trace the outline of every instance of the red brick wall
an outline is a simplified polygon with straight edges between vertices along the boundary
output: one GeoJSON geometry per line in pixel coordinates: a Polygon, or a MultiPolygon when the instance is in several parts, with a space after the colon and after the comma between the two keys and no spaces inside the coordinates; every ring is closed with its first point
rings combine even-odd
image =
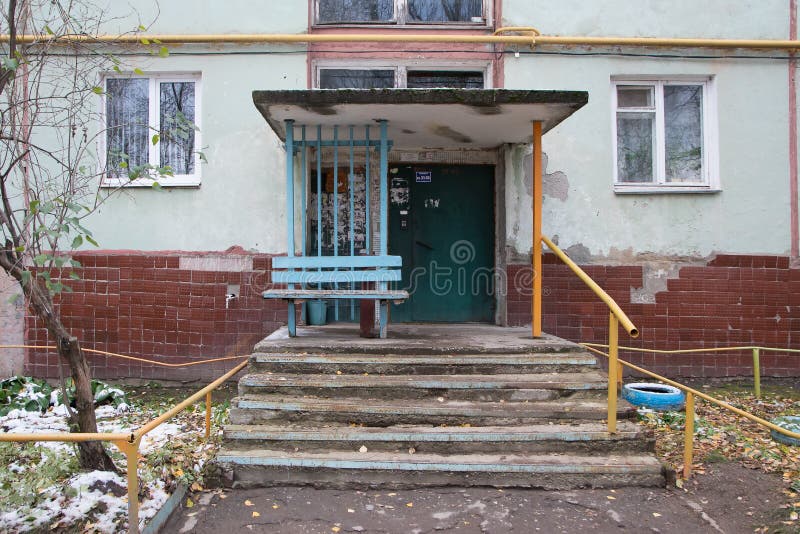
{"type": "MultiPolygon", "coordinates": [[[[632,340],[620,332],[620,343],[634,347],[668,349],[683,349],[755,344],[800,349],[800,269],[791,269],[788,257],[720,255],[705,266],[682,267],[677,278],[668,280],[667,290],[656,293],[654,302],[646,304],[631,303],[631,288],[641,288],[643,283],[642,266],[615,266],[587,265],[581,267],[616,300],[641,331],[639,338],[632,340]]],[[[608,332],[608,309],[565,265],[548,253],[543,261],[543,331],[575,341],[606,343],[608,332]]],[[[668,355],[623,354],[630,362],[643,364],[648,369],[671,376],[752,376],[752,353],[746,351],[741,353],[668,355]]],[[[508,321],[510,325],[530,324],[530,266],[513,264],[508,271],[508,321]]],[[[800,354],[779,354],[768,352],[761,355],[762,373],[766,376],[800,376],[800,354]]]]}
{"type": "MultiPolygon", "coordinates": [[[[81,279],[68,281],[74,292],[62,294],[57,300],[64,323],[85,347],[168,362],[182,362],[215,357],[250,354],[254,344],[286,322],[286,305],[279,301],[267,301],[260,297],[269,280],[270,256],[252,254],[252,271],[217,271],[180,269],[180,258],[187,253],[112,252],[95,254],[80,254],[75,257],[84,266],[77,271],[81,279]],[[240,284],[240,294],[225,307],[228,284],[240,284]]],[[[100,378],[128,377],[150,379],[189,380],[206,379],[218,376],[234,365],[232,361],[174,369],[89,354],[93,376],[100,378]]],[[[26,356],[26,373],[39,377],[58,377],[58,356],[52,352],[30,349],[26,356]]],[[[52,344],[47,331],[36,317],[28,316],[26,320],[26,339],[31,344],[52,344]]]]}

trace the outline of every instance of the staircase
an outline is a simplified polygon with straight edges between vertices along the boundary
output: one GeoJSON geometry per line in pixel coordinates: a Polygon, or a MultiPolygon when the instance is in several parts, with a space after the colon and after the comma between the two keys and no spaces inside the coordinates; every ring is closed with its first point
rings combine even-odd
{"type": "Polygon", "coordinates": [[[311,485],[328,488],[363,487],[402,488],[451,485],[563,489],[581,487],[657,486],[666,483],[662,468],[653,453],[654,439],[628,418],[634,413],[628,404],[620,402],[618,432],[611,436],[605,431],[607,375],[598,368],[596,359],[576,345],[553,337],[512,343],[473,336],[451,342],[446,334],[427,333],[429,342],[419,342],[419,329],[415,338],[380,340],[307,340],[270,338],[259,344],[251,358],[248,373],[239,380],[239,396],[234,400],[229,423],[224,429],[224,447],[218,456],[226,484],[235,487],[283,485],[311,485]]]}

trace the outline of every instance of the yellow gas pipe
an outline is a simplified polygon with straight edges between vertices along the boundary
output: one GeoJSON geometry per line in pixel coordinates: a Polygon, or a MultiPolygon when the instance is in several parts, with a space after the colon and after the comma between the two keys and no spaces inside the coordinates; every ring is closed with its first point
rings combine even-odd
{"type": "MultiPolygon", "coordinates": [[[[628,37],[550,36],[541,35],[534,27],[507,27],[498,29],[491,35],[469,34],[427,34],[411,33],[317,34],[166,34],[84,35],[55,36],[46,34],[17,35],[17,43],[46,43],[51,42],[66,43],[140,44],[144,42],[171,44],[224,44],[292,43],[405,42],[434,43],[495,44],[526,46],[546,45],[567,46],[625,46],[648,47],[740,49],[777,49],[791,51],[800,50],[800,41],[767,39],[716,39],[694,38],[628,37]],[[526,35],[506,35],[507,32],[521,33],[526,35]]],[[[0,34],[0,42],[8,42],[9,34],[0,34]]]]}

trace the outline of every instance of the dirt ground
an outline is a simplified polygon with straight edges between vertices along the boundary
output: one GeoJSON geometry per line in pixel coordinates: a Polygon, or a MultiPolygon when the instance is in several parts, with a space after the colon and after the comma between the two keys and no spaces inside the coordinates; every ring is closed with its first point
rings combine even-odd
{"type": "Polygon", "coordinates": [[[200,533],[237,532],[312,533],[350,532],[419,534],[437,532],[489,533],[574,532],[590,530],[596,533],[616,533],[621,531],[673,533],[750,533],[768,526],[763,532],[793,532],[781,522],[787,512],[780,506],[786,502],[780,477],[726,462],[709,465],[705,473],[696,476],[681,488],[624,488],[613,490],[550,491],[482,488],[446,488],[397,491],[345,491],[287,487],[245,490],[213,490],[191,495],[192,507],[183,506],[164,528],[163,532],[200,533]]]}

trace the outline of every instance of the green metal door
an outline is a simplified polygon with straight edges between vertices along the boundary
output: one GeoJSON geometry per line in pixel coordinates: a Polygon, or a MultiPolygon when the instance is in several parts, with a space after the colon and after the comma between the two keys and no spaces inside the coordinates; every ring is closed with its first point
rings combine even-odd
{"type": "Polygon", "coordinates": [[[405,303],[392,306],[391,320],[398,322],[492,322],[494,314],[494,167],[487,165],[415,165],[393,167],[390,171],[390,254],[403,256],[402,288],[407,288],[411,296],[405,303]]]}

